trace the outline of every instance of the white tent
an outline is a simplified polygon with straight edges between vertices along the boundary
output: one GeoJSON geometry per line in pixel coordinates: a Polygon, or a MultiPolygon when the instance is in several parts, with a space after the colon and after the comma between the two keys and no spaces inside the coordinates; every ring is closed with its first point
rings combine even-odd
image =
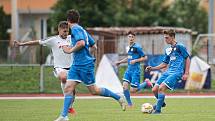
{"type": "Polygon", "coordinates": [[[119,94],[123,94],[123,89],[119,79],[114,70],[109,60],[106,55],[103,55],[103,56],[97,69],[96,76],[96,84],[97,86],[106,88],[114,92],[119,94]]]}
{"type": "Polygon", "coordinates": [[[185,89],[202,89],[203,86],[205,82],[208,70],[211,67],[208,64],[196,56],[192,58],[191,61],[189,73],[189,76],[185,86],[185,89]]]}

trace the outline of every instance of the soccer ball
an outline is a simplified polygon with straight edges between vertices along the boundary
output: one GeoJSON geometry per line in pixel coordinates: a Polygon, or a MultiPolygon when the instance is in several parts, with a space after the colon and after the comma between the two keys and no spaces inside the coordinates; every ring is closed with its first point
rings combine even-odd
{"type": "Polygon", "coordinates": [[[147,114],[148,114],[152,113],[153,109],[153,106],[149,103],[146,103],[142,104],[141,108],[141,112],[147,114]]]}

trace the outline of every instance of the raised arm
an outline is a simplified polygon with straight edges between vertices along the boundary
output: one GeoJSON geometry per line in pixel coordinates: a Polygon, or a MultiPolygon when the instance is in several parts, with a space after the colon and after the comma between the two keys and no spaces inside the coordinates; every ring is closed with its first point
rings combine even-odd
{"type": "Polygon", "coordinates": [[[36,45],[39,45],[39,40],[36,40],[24,42],[20,42],[16,40],[14,40],[14,45],[15,47],[22,46],[36,45]]]}
{"type": "Polygon", "coordinates": [[[146,71],[159,70],[167,67],[168,65],[169,64],[163,62],[159,65],[154,67],[150,66],[147,66],[145,70],[146,71]]]}
{"type": "Polygon", "coordinates": [[[127,57],[123,59],[119,61],[118,61],[115,63],[117,66],[121,64],[122,63],[127,63],[128,57],[127,57]]]}

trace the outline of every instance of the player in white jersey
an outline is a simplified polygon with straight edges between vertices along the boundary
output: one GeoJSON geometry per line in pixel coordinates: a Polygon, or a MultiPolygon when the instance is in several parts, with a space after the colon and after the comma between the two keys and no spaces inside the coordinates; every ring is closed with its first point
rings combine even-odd
{"type": "MultiPolygon", "coordinates": [[[[29,41],[21,43],[21,42],[15,40],[14,43],[14,44],[17,48],[18,46],[35,45],[42,45],[51,48],[54,58],[54,74],[61,82],[61,87],[64,94],[64,92],[65,85],[67,78],[67,73],[72,63],[71,64],[72,59],[71,54],[68,54],[64,53],[62,48],[61,47],[61,46],[66,45],[72,45],[70,44],[71,40],[71,36],[67,34],[69,34],[69,27],[67,22],[65,21],[61,21],[58,26],[58,29],[59,35],[53,36],[43,40],[39,40],[29,41]]],[[[70,108],[69,111],[72,114],[76,114],[74,108],[70,108]]],[[[75,94],[75,91],[74,92],[75,94]]]]}

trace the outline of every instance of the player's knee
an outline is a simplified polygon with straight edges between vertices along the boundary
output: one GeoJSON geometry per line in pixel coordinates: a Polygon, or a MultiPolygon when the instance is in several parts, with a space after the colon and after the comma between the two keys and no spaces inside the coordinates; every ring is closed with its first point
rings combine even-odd
{"type": "Polygon", "coordinates": [[[132,93],[136,93],[137,92],[137,88],[130,88],[130,92],[132,93]]]}
{"type": "Polygon", "coordinates": [[[153,89],[152,87],[152,92],[155,93],[159,92],[158,91],[158,88],[154,87],[153,89]]]}
{"type": "Polygon", "coordinates": [[[93,95],[99,95],[101,91],[100,92],[100,88],[96,87],[90,89],[90,93],[93,95]]]}
{"type": "Polygon", "coordinates": [[[166,89],[162,86],[160,87],[159,87],[158,91],[159,93],[163,93],[165,90],[166,89]]]}
{"type": "Polygon", "coordinates": [[[60,75],[59,78],[60,79],[62,83],[66,83],[67,77],[64,75],[60,75]]]}
{"type": "Polygon", "coordinates": [[[128,83],[127,82],[123,82],[123,90],[127,90],[128,88],[128,83]]]}
{"type": "Polygon", "coordinates": [[[73,86],[69,85],[66,85],[65,90],[64,88],[64,93],[67,95],[74,95],[74,90],[75,90],[73,86]]]}

